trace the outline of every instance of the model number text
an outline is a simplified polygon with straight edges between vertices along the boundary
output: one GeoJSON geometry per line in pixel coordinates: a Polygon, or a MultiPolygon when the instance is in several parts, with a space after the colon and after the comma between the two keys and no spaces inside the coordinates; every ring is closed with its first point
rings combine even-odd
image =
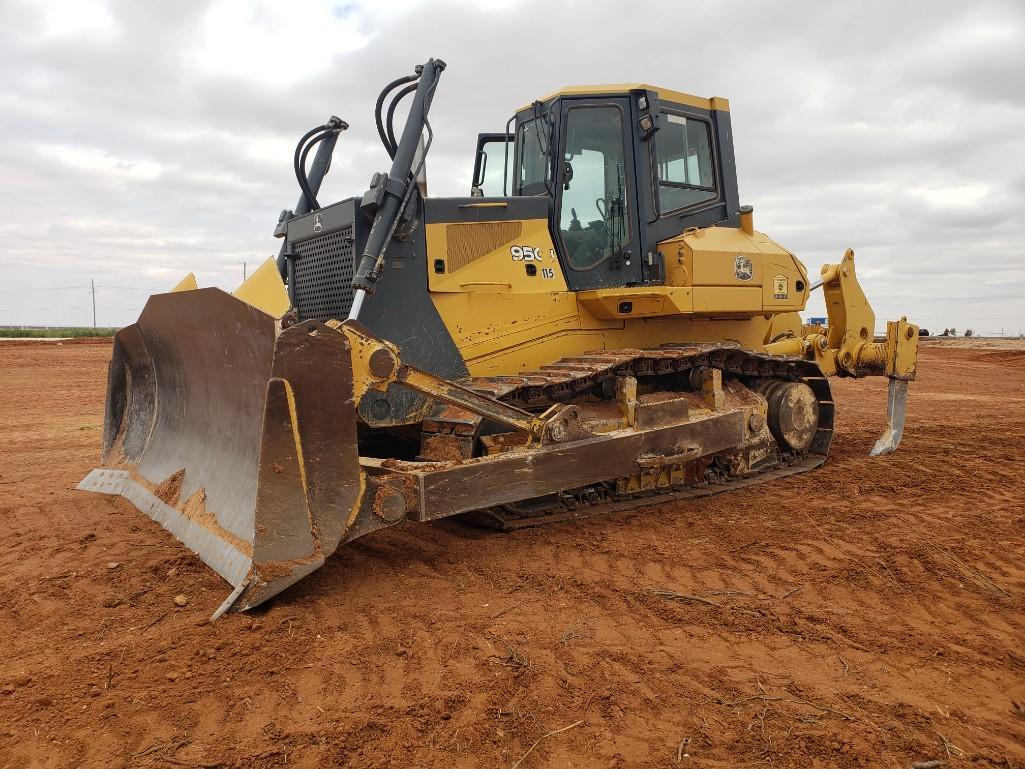
{"type": "Polygon", "coordinates": [[[510,250],[513,261],[543,261],[540,248],[536,248],[527,246],[512,245],[510,250]]]}

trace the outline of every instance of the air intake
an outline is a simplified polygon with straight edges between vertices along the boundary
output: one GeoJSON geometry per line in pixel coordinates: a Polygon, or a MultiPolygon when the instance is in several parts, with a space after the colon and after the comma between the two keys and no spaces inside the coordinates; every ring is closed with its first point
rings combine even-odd
{"type": "Polygon", "coordinates": [[[449,224],[446,229],[447,241],[447,262],[449,272],[453,272],[494,251],[504,245],[520,237],[522,230],[522,222],[518,221],[503,222],[457,223],[449,224]]]}

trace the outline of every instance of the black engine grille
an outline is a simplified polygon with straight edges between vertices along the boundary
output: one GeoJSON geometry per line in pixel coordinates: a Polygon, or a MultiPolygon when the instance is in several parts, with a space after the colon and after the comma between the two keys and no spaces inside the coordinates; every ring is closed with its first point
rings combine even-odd
{"type": "Polygon", "coordinates": [[[300,320],[314,320],[325,322],[332,319],[345,320],[353,302],[352,283],[355,267],[353,228],[350,224],[338,231],[293,244],[293,250],[297,255],[294,274],[295,284],[294,300],[300,320]]]}

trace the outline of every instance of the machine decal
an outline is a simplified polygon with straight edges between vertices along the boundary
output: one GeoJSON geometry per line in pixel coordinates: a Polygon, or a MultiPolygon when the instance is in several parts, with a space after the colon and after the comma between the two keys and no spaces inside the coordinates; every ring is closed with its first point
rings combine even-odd
{"type": "Polygon", "coordinates": [[[773,298],[779,300],[784,300],[789,298],[788,287],[788,281],[787,276],[780,274],[774,276],[773,281],[773,298]]]}
{"type": "Polygon", "coordinates": [[[556,276],[553,268],[542,267],[541,272],[542,278],[547,279],[552,279],[556,276]]]}
{"type": "Polygon", "coordinates": [[[313,228],[314,233],[319,233],[323,230],[323,226],[321,214],[317,213],[314,217],[313,228]]]}
{"type": "Polygon", "coordinates": [[[510,251],[513,261],[535,261],[540,262],[544,260],[540,248],[525,246],[514,245],[510,247],[510,251]]]}
{"type": "Polygon", "coordinates": [[[735,276],[737,280],[744,281],[750,281],[753,277],[753,263],[749,257],[742,255],[738,255],[735,259],[735,276]]]}

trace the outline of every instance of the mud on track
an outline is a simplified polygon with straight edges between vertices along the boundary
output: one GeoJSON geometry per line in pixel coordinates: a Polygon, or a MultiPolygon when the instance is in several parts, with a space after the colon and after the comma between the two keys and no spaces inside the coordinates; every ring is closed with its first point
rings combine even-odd
{"type": "Polygon", "coordinates": [[[127,502],[71,490],[98,458],[108,344],[0,345],[0,767],[512,766],[543,736],[519,767],[907,766],[937,758],[956,766],[1025,766],[1025,351],[924,348],[904,445],[895,457],[870,460],[866,453],[883,426],[885,382],[834,382],[840,409],[831,460],[819,471],[716,497],[503,535],[450,522],[400,527],[361,539],[262,611],[205,624],[228,586],[127,502]],[[675,600],[657,595],[656,589],[691,597],[675,600]]]}

